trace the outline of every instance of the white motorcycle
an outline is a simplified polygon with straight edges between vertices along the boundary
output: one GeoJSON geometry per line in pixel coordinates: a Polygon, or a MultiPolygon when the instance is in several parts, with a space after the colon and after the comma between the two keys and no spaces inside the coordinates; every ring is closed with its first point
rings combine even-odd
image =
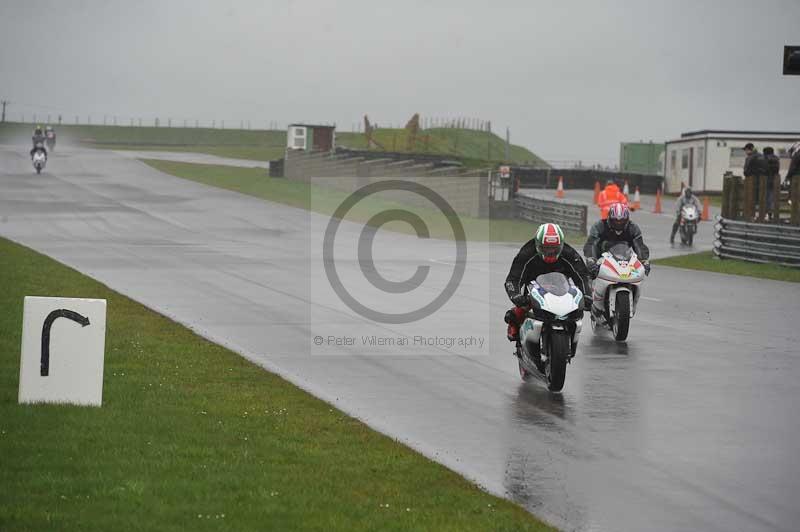
{"type": "Polygon", "coordinates": [[[593,300],[591,316],[592,331],[597,332],[602,327],[608,327],[612,332],[616,341],[625,341],[628,335],[630,320],[635,314],[639,298],[641,294],[641,283],[645,277],[645,268],[632,249],[627,243],[622,242],[614,245],[607,251],[603,253],[597,262],[599,266],[597,277],[593,280],[593,300]]]}
{"type": "Polygon", "coordinates": [[[33,154],[32,161],[33,167],[39,175],[46,165],[47,159],[47,152],[43,149],[36,149],[33,154]]]}
{"type": "Polygon", "coordinates": [[[693,242],[693,238],[697,231],[698,222],[700,218],[700,214],[695,204],[688,204],[681,207],[679,226],[680,235],[682,244],[691,246],[693,242]]]}
{"type": "Polygon", "coordinates": [[[524,381],[528,381],[536,374],[543,375],[550,391],[559,391],[563,388],[567,365],[575,354],[582,325],[583,311],[583,294],[573,281],[560,273],[554,272],[540,275],[525,288],[529,297],[530,307],[520,328],[520,339],[517,344],[517,353],[520,375],[524,381]]]}

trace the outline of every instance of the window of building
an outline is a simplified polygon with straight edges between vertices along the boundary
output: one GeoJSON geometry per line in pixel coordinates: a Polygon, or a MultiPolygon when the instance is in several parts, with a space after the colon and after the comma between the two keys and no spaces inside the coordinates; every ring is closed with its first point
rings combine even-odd
{"type": "Polygon", "coordinates": [[[301,149],[305,148],[305,139],[296,137],[294,140],[294,148],[298,148],[301,149]]]}
{"type": "Polygon", "coordinates": [[[730,156],[729,167],[743,167],[745,160],[746,156],[742,148],[730,148],[730,156]]]}
{"type": "Polygon", "coordinates": [[[681,168],[686,170],[689,166],[689,149],[683,149],[681,155],[681,168]]]}
{"type": "Polygon", "coordinates": [[[297,137],[304,137],[305,135],[305,128],[294,128],[294,135],[297,137]]]}
{"type": "Polygon", "coordinates": [[[696,151],[696,168],[700,168],[704,166],[705,151],[704,147],[699,147],[696,151]]]}

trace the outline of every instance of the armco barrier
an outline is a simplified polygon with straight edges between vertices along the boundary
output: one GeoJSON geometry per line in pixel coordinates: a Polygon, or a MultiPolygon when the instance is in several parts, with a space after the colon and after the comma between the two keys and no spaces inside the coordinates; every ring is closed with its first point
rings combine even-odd
{"type": "Polygon", "coordinates": [[[717,257],[737,259],[763,263],[773,263],[800,268],[800,227],[781,224],[768,224],[739,221],[718,217],[715,227],[714,253],[717,257]]]}
{"type": "Polygon", "coordinates": [[[517,218],[528,220],[538,224],[551,222],[559,224],[565,231],[585,235],[587,231],[587,207],[583,205],[544,200],[523,196],[516,196],[515,203],[517,218]]]}

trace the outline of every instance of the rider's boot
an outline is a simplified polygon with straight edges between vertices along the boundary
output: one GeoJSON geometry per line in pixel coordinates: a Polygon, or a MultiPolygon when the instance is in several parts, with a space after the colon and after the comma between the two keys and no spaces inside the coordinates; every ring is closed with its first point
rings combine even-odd
{"type": "Polygon", "coordinates": [[[519,341],[519,325],[524,317],[525,313],[525,309],[519,307],[515,307],[507,311],[504,317],[504,321],[508,324],[507,331],[507,337],[509,341],[514,342],[519,341]]]}

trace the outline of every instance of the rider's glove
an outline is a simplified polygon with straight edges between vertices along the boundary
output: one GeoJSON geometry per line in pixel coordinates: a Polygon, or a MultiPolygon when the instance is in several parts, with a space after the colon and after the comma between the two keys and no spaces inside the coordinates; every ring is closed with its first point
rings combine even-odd
{"type": "Polygon", "coordinates": [[[649,262],[649,260],[643,260],[642,263],[644,267],[646,276],[649,276],[651,270],[651,266],[649,262]]]}
{"type": "Polygon", "coordinates": [[[510,298],[513,304],[518,307],[524,307],[528,306],[529,302],[529,297],[525,294],[517,294],[510,298]]]}

